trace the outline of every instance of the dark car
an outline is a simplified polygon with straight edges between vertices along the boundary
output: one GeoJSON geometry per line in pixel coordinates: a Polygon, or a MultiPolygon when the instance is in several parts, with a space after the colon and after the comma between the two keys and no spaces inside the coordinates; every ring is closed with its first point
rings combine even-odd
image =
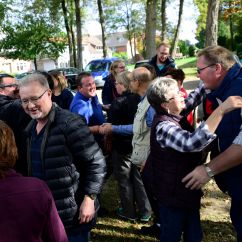
{"type": "Polygon", "coordinates": [[[144,64],[148,64],[150,60],[139,60],[141,61],[137,61],[135,64],[134,69],[138,67],[140,67],[144,65],[144,64]]]}
{"type": "Polygon", "coordinates": [[[109,58],[97,59],[90,61],[85,68],[85,71],[91,72],[92,76],[93,76],[95,81],[96,87],[103,87],[105,82],[103,79],[104,78],[109,75],[109,73],[110,65],[116,60],[118,60],[118,58],[114,57],[113,58],[109,58]]]}
{"type": "Polygon", "coordinates": [[[25,77],[26,76],[30,74],[34,73],[34,71],[28,71],[30,72],[26,72],[18,74],[15,75],[15,79],[18,81],[25,77]]]}
{"type": "Polygon", "coordinates": [[[48,71],[49,72],[54,71],[58,71],[62,73],[65,77],[68,83],[69,88],[74,89],[77,87],[76,82],[76,76],[82,71],[78,69],[73,67],[68,67],[66,68],[59,68],[48,71]]]}

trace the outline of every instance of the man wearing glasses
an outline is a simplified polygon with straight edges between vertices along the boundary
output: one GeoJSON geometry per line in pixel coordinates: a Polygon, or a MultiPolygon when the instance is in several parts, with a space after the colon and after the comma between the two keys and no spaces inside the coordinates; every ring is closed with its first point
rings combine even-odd
{"type": "MultiPolygon", "coordinates": [[[[195,189],[199,189],[205,184],[214,176],[217,183],[221,190],[228,193],[231,198],[231,208],[230,213],[231,219],[237,233],[237,241],[242,242],[242,130],[241,132],[242,123],[241,110],[239,109],[225,115],[225,116],[218,127],[216,133],[218,137],[218,150],[213,152],[212,157],[216,157],[207,164],[198,167],[183,179],[187,188],[195,189]]],[[[210,46],[198,53],[197,68],[198,77],[203,81],[205,88],[212,90],[207,96],[213,107],[213,109],[220,105],[227,97],[235,95],[242,96],[242,69],[240,63],[237,63],[233,54],[228,50],[219,46],[210,46]]]]}
{"type": "Polygon", "coordinates": [[[26,76],[19,84],[19,91],[22,105],[25,111],[32,119],[26,130],[27,134],[27,153],[28,175],[40,178],[46,182],[52,192],[56,205],[59,214],[67,232],[69,241],[73,242],[77,241],[84,242],[89,242],[89,232],[93,224],[98,203],[96,196],[100,192],[105,174],[105,161],[102,153],[94,138],[82,117],[67,110],[62,109],[52,102],[51,97],[51,91],[46,78],[42,74],[37,73],[26,76]]]}
{"type": "Polygon", "coordinates": [[[150,60],[149,64],[153,66],[154,66],[157,76],[165,76],[163,75],[167,72],[168,68],[175,68],[176,66],[173,59],[171,58],[169,53],[170,47],[168,43],[164,42],[163,42],[158,46],[157,50],[157,54],[150,60]]]}
{"type": "Polygon", "coordinates": [[[0,119],[2,120],[10,126],[14,133],[17,147],[18,147],[19,156],[15,169],[17,169],[20,173],[24,173],[24,168],[22,165],[22,160],[24,161],[25,159],[26,158],[22,157],[21,140],[21,136],[24,129],[30,121],[30,117],[25,113],[22,107],[19,99],[18,90],[18,86],[14,77],[8,74],[0,74],[0,119]]]}

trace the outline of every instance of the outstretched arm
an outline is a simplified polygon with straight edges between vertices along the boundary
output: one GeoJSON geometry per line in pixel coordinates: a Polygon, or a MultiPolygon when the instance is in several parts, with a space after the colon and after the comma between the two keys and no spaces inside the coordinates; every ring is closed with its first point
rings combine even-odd
{"type": "MultiPolygon", "coordinates": [[[[212,171],[214,175],[218,174],[229,169],[242,163],[242,146],[234,144],[233,144],[222,153],[209,162],[207,165],[212,171]]],[[[208,175],[205,169],[205,165],[202,165],[197,167],[185,177],[183,178],[182,182],[186,183],[186,187],[192,189],[199,189],[204,185],[211,179],[208,175]]]]}

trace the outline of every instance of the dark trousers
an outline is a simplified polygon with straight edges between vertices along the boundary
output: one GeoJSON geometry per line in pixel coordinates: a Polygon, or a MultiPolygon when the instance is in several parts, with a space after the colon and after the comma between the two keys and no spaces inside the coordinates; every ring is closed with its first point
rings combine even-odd
{"type": "Polygon", "coordinates": [[[145,190],[141,177],[140,173],[136,166],[131,163],[131,154],[121,154],[115,150],[114,150],[112,155],[113,167],[114,176],[118,182],[119,191],[121,203],[123,210],[124,215],[131,218],[136,218],[136,210],[135,205],[137,205],[140,215],[147,216],[151,215],[151,209],[149,201],[147,196],[145,190]]]}
{"type": "Polygon", "coordinates": [[[177,208],[169,207],[159,204],[160,218],[160,242],[180,242],[183,233],[183,242],[198,242],[202,241],[203,234],[200,222],[200,216],[199,209],[195,209],[177,208]]]}

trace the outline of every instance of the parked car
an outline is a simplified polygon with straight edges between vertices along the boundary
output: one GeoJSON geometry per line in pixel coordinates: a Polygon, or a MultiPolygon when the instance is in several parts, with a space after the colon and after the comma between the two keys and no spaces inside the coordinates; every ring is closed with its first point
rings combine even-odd
{"type": "Polygon", "coordinates": [[[62,73],[65,77],[68,83],[69,88],[74,89],[77,87],[76,82],[76,76],[82,71],[78,69],[73,67],[68,67],[66,68],[59,68],[48,71],[49,72],[54,71],[58,71],[62,73]]]}
{"type": "Polygon", "coordinates": [[[91,72],[92,76],[93,76],[97,87],[103,87],[105,82],[103,79],[104,78],[109,75],[109,70],[110,66],[113,61],[118,60],[118,58],[113,57],[115,58],[110,58],[96,59],[89,62],[85,68],[85,71],[91,72]]]}
{"type": "Polygon", "coordinates": [[[26,72],[18,74],[15,75],[15,79],[18,81],[25,77],[26,76],[33,73],[35,71],[28,71],[30,72],[26,72]]]}
{"type": "Polygon", "coordinates": [[[145,64],[149,63],[150,60],[140,60],[141,61],[137,61],[135,64],[134,69],[138,67],[140,67],[145,64]]]}

